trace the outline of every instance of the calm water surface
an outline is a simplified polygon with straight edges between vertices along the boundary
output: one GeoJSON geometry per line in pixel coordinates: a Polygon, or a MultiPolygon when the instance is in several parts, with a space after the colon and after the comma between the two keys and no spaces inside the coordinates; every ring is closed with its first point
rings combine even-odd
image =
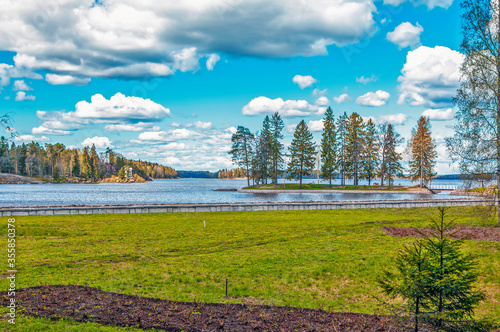
{"type": "MultiPolygon", "coordinates": [[[[144,183],[111,183],[89,184],[17,184],[0,186],[0,207],[10,206],[99,205],[132,204],[202,203],[241,202],[279,202],[302,201],[332,201],[355,200],[379,200],[431,198],[441,199],[452,198],[458,198],[444,193],[436,195],[382,194],[324,194],[302,193],[275,193],[257,194],[213,191],[217,189],[242,188],[246,186],[246,180],[191,179],[177,179],[173,180],[157,180],[144,183]]],[[[459,184],[459,181],[446,181],[434,181],[433,184],[459,184]]],[[[408,180],[397,180],[396,184],[408,185],[408,180]]],[[[306,180],[306,184],[314,180],[306,180]]]]}

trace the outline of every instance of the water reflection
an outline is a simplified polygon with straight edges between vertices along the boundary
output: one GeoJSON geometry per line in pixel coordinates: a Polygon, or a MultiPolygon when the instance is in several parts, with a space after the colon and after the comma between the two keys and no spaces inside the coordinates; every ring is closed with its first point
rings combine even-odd
{"type": "MultiPolygon", "coordinates": [[[[113,183],[91,184],[64,184],[0,185],[0,206],[49,206],[74,205],[154,204],[185,203],[216,203],[239,202],[279,202],[302,201],[338,201],[371,200],[416,199],[435,199],[458,198],[445,194],[431,195],[389,194],[335,194],[313,193],[276,193],[256,194],[221,191],[213,191],[217,189],[242,188],[246,185],[246,180],[189,179],[178,179],[174,180],[160,180],[144,183],[125,183],[119,184],[113,183]]],[[[450,181],[442,183],[450,184],[450,181]]]]}

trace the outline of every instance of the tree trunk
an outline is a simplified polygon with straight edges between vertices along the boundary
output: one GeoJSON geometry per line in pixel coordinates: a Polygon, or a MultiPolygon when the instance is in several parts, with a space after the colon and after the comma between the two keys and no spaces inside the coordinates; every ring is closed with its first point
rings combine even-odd
{"type": "MultiPolygon", "coordinates": [[[[500,228],[500,136],[499,138],[500,132],[500,30],[498,30],[497,39],[499,43],[499,48],[497,51],[496,63],[497,75],[497,94],[496,98],[497,106],[497,112],[496,116],[497,124],[497,137],[496,141],[497,145],[496,147],[497,157],[497,170],[496,174],[497,180],[497,194],[496,192],[498,225],[500,228]]],[[[500,15],[498,15],[498,24],[497,28],[500,27],[500,15]]],[[[500,8],[500,0],[498,0],[498,5],[500,8]]]]}
{"type": "Polygon", "coordinates": [[[247,162],[246,168],[247,184],[248,187],[250,187],[250,183],[249,172],[248,164],[247,162]]]}
{"type": "Polygon", "coordinates": [[[357,165],[357,161],[355,161],[354,166],[354,188],[357,189],[358,180],[357,176],[358,177],[357,165]]]}
{"type": "Polygon", "coordinates": [[[414,331],[417,332],[419,331],[419,319],[418,321],[419,309],[420,309],[419,306],[420,303],[419,302],[420,298],[418,296],[416,300],[415,317],[415,327],[414,331]]]}
{"type": "Polygon", "coordinates": [[[420,168],[420,187],[422,190],[423,186],[423,149],[421,149],[421,153],[420,168]]]}

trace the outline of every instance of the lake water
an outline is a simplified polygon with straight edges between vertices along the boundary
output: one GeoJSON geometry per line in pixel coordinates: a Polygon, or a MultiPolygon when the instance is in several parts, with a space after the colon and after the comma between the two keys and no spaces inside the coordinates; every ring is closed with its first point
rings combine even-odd
{"type": "MultiPolygon", "coordinates": [[[[22,184],[0,185],[0,206],[46,206],[142,204],[197,203],[259,202],[321,201],[366,200],[383,200],[431,198],[437,199],[455,198],[459,196],[451,196],[446,193],[434,195],[388,194],[339,194],[291,193],[273,193],[257,194],[213,191],[217,189],[241,188],[246,186],[246,180],[190,179],[175,179],[173,180],[157,180],[144,183],[110,183],[88,184],[22,184]]],[[[432,184],[455,185],[460,184],[460,181],[436,180],[432,184]]],[[[397,180],[395,184],[409,185],[409,180],[397,180]]],[[[315,180],[307,179],[304,183],[310,183],[315,180]]]]}

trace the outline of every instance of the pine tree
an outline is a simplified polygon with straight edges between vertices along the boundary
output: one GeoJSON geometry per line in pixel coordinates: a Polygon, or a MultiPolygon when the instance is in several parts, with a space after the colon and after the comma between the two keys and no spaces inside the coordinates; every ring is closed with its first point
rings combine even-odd
{"type": "Polygon", "coordinates": [[[92,175],[92,171],[91,167],[89,154],[89,150],[87,146],[86,145],[82,151],[81,159],[82,157],[81,164],[81,172],[82,176],[88,179],[90,179],[92,175]]]}
{"type": "Polygon", "coordinates": [[[381,180],[381,185],[383,186],[384,177],[387,178],[390,188],[393,184],[394,178],[397,176],[403,176],[403,168],[400,162],[402,158],[401,154],[396,151],[397,146],[403,141],[399,134],[394,131],[391,124],[387,124],[382,126],[382,149],[381,180]]]}
{"type": "Polygon", "coordinates": [[[444,323],[450,324],[457,323],[464,319],[468,319],[472,318],[474,307],[484,298],[484,294],[473,289],[473,285],[478,278],[478,274],[474,271],[475,263],[473,259],[470,255],[462,253],[461,248],[462,240],[451,240],[448,236],[453,231],[455,220],[445,221],[447,208],[443,207],[438,207],[439,213],[438,218],[431,218],[431,236],[424,235],[424,246],[429,254],[429,265],[430,279],[429,286],[431,323],[439,327],[443,327],[444,323]]]}
{"type": "Polygon", "coordinates": [[[284,146],[281,142],[284,136],[281,133],[284,127],[284,123],[281,117],[277,111],[271,118],[270,122],[271,142],[270,146],[271,162],[271,169],[270,173],[273,183],[277,184],[280,171],[280,169],[283,165],[283,150],[284,146]]]}
{"type": "Polygon", "coordinates": [[[336,125],[337,133],[337,139],[336,137],[337,145],[337,153],[338,159],[337,159],[340,171],[341,185],[343,186],[347,183],[345,183],[347,167],[347,162],[346,149],[347,141],[346,137],[347,129],[347,121],[348,117],[345,111],[344,114],[340,116],[337,120],[337,127],[336,125]]]}
{"type": "Polygon", "coordinates": [[[71,172],[72,176],[79,177],[81,169],[80,168],[80,162],[78,152],[79,151],[75,149],[72,153],[72,167],[71,172]]]}
{"type": "Polygon", "coordinates": [[[380,147],[378,143],[377,129],[371,118],[367,122],[365,129],[363,143],[364,146],[363,151],[363,174],[368,180],[368,184],[371,185],[371,180],[378,174],[380,161],[379,154],[380,147]]]}
{"type": "Polygon", "coordinates": [[[303,119],[297,126],[294,133],[294,137],[289,148],[291,159],[288,166],[289,177],[295,179],[299,178],[299,188],[302,189],[302,180],[303,176],[311,174],[314,168],[316,159],[315,152],[316,145],[313,141],[313,136],[303,119]]]}
{"type": "Polygon", "coordinates": [[[266,116],[263,122],[263,126],[261,131],[258,137],[258,142],[256,151],[256,155],[257,171],[262,184],[267,184],[267,180],[270,174],[271,166],[271,150],[272,136],[270,126],[270,121],[269,116],[266,116]]]}
{"type": "Polygon", "coordinates": [[[355,112],[347,119],[346,142],[346,155],[348,163],[348,169],[350,174],[352,174],[354,185],[356,189],[359,181],[359,177],[361,161],[363,150],[364,124],[363,119],[355,112]]]}
{"type": "Polygon", "coordinates": [[[28,150],[26,145],[24,143],[19,147],[19,151],[17,161],[17,167],[19,174],[24,175],[26,175],[26,164],[27,154],[28,150]]]}
{"type": "Polygon", "coordinates": [[[95,144],[93,144],[90,151],[90,160],[89,160],[91,168],[91,177],[94,182],[99,180],[100,179],[99,170],[99,159],[96,152],[95,144]]]}
{"type": "Polygon", "coordinates": [[[431,137],[430,122],[428,118],[421,116],[418,122],[417,129],[413,128],[411,138],[408,144],[408,150],[410,151],[411,159],[409,163],[410,169],[410,177],[412,181],[419,180],[421,188],[431,180],[436,174],[433,170],[436,163],[436,159],[437,155],[436,150],[436,146],[431,137]]]}
{"type": "Polygon", "coordinates": [[[478,277],[475,260],[468,254],[464,254],[461,249],[462,241],[448,238],[454,228],[454,220],[446,221],[446,207],[438,207],[438,218],[431,218],[430,236],[421,232],[422,237],[414,243],[413,247],[406,246],[398,255],[396,261],[397,273],[385,271],[382,278],[379,282],[384,293],[394,298],[401,296],[406,302],[410,313],[413,317],[415,331],[419,331],[419,322],[424,321],[440,330],[459,331],[472,320],[474,308],[484,297],[484,293],[474,290],[473,286],[478,277]]]}
{"type": "Polygon", "coordinates": [[[61,182],[62,179],[60,173],[59,167],[56,165],[54,168],[52,179],[53,179],[53,182],[61,182]]]}
{"type": "Polygon", "coordinates": [[[378,280],[384,294],[389,296],[394,299],[400,297],[406,301],[407,311],[413,318],[415,332],[419,332],[419,323],[421,320],[421,313],[428,309],[428,282],[429,276],[427,252],[425,250],[422,241],[418,241],[410,245],[406,245],[398,253],[395,262],[397,272],[384,271],[382,278],[378,280]]]}
{"type": "Polygon", "coordinates": [[[250,187],[249,169],[251,164],[253,152],[253,148],[251,143],[254,139],[254,135],[249,131],[249,129],[242,126],[238,126],[236,133],[233,134],[231,139],[232,143],[232,149],[228,153],[232,155],[233,162],[241,166],[245,167],[246,171],[247,183],[250,187]]]}
{"type": "Polygon", "coordinates": [[[332,187],[332,178],[334,178],[337,172],[338,168],[337,157],[336,134],[335,122],[333,112],[329,106],[325,113],[324,123],[324,127],[322,135],[321,146],[321,160],[322,164],[321,171],[321,178],[329,180],[329,186],[332,187]]]}

